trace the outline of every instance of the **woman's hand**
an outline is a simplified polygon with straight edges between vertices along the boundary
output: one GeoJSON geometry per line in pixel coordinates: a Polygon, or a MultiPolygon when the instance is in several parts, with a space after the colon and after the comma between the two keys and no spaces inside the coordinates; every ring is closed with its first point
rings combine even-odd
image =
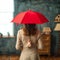
{"type": "Polygon", "coordinates": [[[26,47],[31,47],[31,41],[29,40],[28,39],[26,47]]]}

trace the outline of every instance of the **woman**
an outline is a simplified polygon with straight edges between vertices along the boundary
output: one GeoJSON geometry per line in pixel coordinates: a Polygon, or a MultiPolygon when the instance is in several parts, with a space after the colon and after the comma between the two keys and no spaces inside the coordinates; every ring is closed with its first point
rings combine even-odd
{"type": "Polygon", "coordinates": [[[36,24],[25,24],[22,29],[19,30],[17,34],[17,39],[16,46],[17,51],[18,50],[22,49],[20,48],[23,47],[20,58],[20,60],[39,60],[38,49],[41,49],[42,48],[42,44],[41,39],[38,39],[41,35],[40,31],[37,29],[36,24]]]}

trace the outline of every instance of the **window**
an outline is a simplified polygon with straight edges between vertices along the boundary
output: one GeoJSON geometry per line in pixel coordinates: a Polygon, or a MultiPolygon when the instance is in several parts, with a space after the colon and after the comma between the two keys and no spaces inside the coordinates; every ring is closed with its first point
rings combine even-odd
{"type": "Polygon", "coordinates": [[[0,33],[4,34],[2,35],[4,36],[8,36],[8,34],[7,34],[8,32],[11,36],[15,35],[13,33],[13,23],[10,21],[13,19],[14,7],[14,0],[0,0],[0,33]]]}

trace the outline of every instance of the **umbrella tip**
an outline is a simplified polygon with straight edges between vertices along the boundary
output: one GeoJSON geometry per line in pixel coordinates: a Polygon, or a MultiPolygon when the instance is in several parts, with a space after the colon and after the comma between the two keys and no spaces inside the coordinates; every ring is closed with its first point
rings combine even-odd
{"type": "Polygon", "coordinates": [[[32,11],[31,7],[30,9],[29,7],[28,11],[32,11]]]}
{"type": "Polygon", "coordinates": [[[30,9],[31,8],[27,9],[30,10],[30,9]]]}

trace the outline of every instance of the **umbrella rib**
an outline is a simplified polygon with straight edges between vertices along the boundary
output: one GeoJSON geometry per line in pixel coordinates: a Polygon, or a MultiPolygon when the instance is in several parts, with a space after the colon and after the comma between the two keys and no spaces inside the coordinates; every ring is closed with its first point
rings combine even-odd
{"type": "Polygon", "coordinates": [[[23,22],[25,15],[26,17],[27,12],[24,12],[24,15],[22,19],[21,20],[21,24],[23,22]]]}

